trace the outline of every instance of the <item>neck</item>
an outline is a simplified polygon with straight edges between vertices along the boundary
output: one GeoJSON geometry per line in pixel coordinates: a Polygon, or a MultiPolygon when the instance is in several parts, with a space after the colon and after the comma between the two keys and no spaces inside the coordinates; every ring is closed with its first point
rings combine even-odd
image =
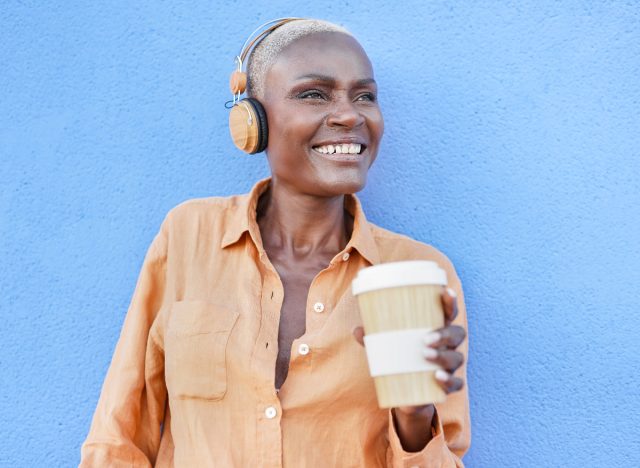
{"type": "Polygon", "coordinates": [[[350,217],[345,216],[344,205],[344,195],[329,197],[323,197],[304,194],[291,190],[287,185],[272,179],[269,190],[260,198],[258,209],[258,221],[264,247],[267,251],[274,250],[297,256],[305,256],[317,254],[333,255],[343,249],[347,244],[351,229],[350,217]]]}

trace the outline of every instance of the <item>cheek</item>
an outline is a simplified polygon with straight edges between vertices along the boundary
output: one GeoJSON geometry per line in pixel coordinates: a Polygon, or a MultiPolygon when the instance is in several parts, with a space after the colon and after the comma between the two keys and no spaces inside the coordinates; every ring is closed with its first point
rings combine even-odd
{"type": "Polygon", "coordinates": [[[279,145],[295,146],[301,144],[306,145],[308,141],[317,131],[318,125],[322,123],[322,115],[317,110],[305,108],[304,106],[294,106],[294,107],[283,109],[275,108],[269,115],[274,117],[268,117],[269,132],[270,144],[279,145]]]}
{"type": "Polygon", "coordinates": [[[384,120],[381,112],[379,110],[376,114],[371,117],[371,126],[372,132],[375,136],[375,138],[379,141],[382,137],[384,130],[384,120]]]}

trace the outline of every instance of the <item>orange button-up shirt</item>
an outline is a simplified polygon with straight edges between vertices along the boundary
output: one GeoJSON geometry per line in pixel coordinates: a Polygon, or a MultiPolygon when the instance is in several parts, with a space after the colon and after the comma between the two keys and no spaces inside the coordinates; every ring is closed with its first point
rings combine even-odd
{"type": "MultiPolygon", "coordinates": [[[[460,281],[447,257],[432,247],[368,223],[356,196],[345,197],[345,207],[354,217],[353,235],[345,248],[313,279],[306,302],[306,332],[293,342],[287,378],[279,391],[274,388],[280,314],[284,295],[282,282],[264,250],[256,218],[257,200],[270,184],[268,179],[259,182],[249,194],[224,198],[213,197],[186,201],[169,212],[147,253],[87,438],[82,448],[81,467],[348,467],[462,467],[461,458],[470,445],[470,426],[467,388],[449,395],[445,403],[436,405],[436,434],[420,453],[404,452],[395,429],[391,411],[378,408],[373,380],[369,374],[365,351],[352,335],[353,328],[362,324],[351,288],[352,281],[359,269],[382,262],[416,259],[435,260],[447,273],[449,284],[458,294],[459,315],[454,322],[466,328],[466,315],[460,281]]],[[[455,374],[465,378],[466,363],[455,374]]],[[[467,358],[467,341],[458,348],[467,358]]]]}

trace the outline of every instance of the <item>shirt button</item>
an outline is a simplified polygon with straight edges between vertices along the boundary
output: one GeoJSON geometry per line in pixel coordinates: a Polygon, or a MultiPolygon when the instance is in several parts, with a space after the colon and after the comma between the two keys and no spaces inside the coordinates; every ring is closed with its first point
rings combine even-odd
{"type": "Polygon", "coordinates": [[[265,409],[265,415],[268,419],[272,419],[276,416],[277,412],[276,408],[272,407],[274,406],[270,406],[265,409]]]}
{"type": "Polygon", "coordinates": [[[298,350],[299,354],[303,355],[307,355],[309,353],[310,349],[308,345],[304,343],[302,343],[301,345],[300,343],[298,350]]]}
{"type": "Polygon", "coordinates": [[[322,313],[324,310],[324,304],[320,302],[316,302],[313,307],[315,312],[320,313],[322,313]]]}
{"type": "Polygon", "coordinates": [[[351,255],[347,252],[343,254],[342,259],[342,260],[346,262],[349,258],[350,256],[351,255]]]}

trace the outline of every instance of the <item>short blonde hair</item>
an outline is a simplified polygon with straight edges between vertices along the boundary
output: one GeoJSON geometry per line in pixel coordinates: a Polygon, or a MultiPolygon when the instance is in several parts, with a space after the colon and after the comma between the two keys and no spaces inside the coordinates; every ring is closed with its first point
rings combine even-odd
{"type": "Polygon", "coordinates": [[[288,22],[274,30],[259,42],[250,53],[247,64],[247,95],[258,99],[264,96],[265,81],[267,73],[281,52],[289,45],[298,39],[318,32],[339,32],[352,36],[350,32],[342,26],[326,21],[314,19],[303,19],[288,22]]]}

